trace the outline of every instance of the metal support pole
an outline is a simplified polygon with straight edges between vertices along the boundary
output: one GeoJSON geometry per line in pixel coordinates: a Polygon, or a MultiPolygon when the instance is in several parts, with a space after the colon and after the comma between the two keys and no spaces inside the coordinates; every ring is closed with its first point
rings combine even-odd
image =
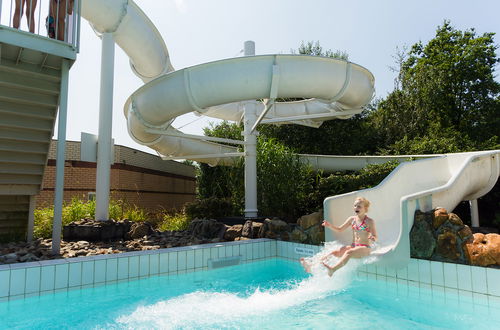
{"type": "Polygon", "coordinates": [[[34,222],[35,201],[35,195],[30,195],[29,198],[29,207],[27,235],[27,242],[31,242],[33,240],[34,222]]]}
{"type": "Polygon", "coordinates": [[[112,33],[103,33],[102,38],[101,69],[100,92],[100,99],[99,122],[98,135],[97,158],[96,191],[96,210],[95,214],[96,220],[105,221],[109,219],[110,170],[111,164],[112,126],[113,94],[114,64],[114,42],[112,33]]]}
{"type": "Polygon", "coordinates": [[[62,60],[61,75],[61,85],[60,100],[58,122],[58,137],[56,157],[56,175],[55,188],[54,209],[54,213],[52,237],[52,253],[56,255],[60,253],[61,234],[62,224],[62,211],[64,187],[64,175],[65,153],[67,114],[69,71],[69,61],[65,59],[62,60]]]}
{"type": "Polygon", "coordinates": [[[478,227],[480,226],[479,219],[479,215],[477,199],[475,199],[469,201],[471,216],[471,223],[472,227],[478,227]]]}
{"type": "MultiPolygon", "coordinates": [[[[258,213],[257,204],[257,136],[257,131],[252,132],[252,128],[257,119],[256,110],[256,105],[252,103],[246,103],[244,111],[244,132],[243,132],[245,144],[245,205],[244,213],[246,218],[250,218],[257,217],[258,213]]],[[[255,56],[255,42],[251,41],[244,41],[244,56],[255,56]]]]}
{"type": "Polygon", "coordinates": [[[245,175],[244,179],[245,183],[245,208],[244,212],[246,218],[252,218],[257,217],[258,212],[257,205],[257,131],[252,131],[252,127],[257,119],[256,112],[256,105],[252,103],[245,104],[244,115],[244,132],[243,132],[245,143],[245,175]]]}

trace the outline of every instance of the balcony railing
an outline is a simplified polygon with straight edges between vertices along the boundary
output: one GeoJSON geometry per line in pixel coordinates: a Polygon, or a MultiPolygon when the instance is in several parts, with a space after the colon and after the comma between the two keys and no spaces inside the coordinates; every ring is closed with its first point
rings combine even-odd
{"type": "Polygon", "coordinates": [[[80,18],[81,0],[0,0],[0,25],[21,30],[70,44],[78,51],[79,46],[80,18]]]}

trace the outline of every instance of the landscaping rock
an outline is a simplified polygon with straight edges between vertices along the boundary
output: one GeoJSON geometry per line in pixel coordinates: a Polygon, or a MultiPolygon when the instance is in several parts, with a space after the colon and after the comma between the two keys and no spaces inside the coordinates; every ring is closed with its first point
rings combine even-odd
{"type": "Polygon", "coordinates": [[[242,233],[243,225],[239,224],[231,226],[225,230],[224,239],[228,241],[234,241],[235,239],[236,238],[242,236],[242,233]]]}
{"type": "Polygon", "coordinates": [[[190,224],[188,231],[195,237],[203,239],[203,238],[207,239],[211,239],[216,238],[219,240],[223,239],[226,229],[226,225],[213,219],[194,219],[190,224]]]}
{"type": "Polygon", "coordinates": [[[325,240],[325,231],[324,227],[320,224],[318,224],[308,229],[306,232],[308,236],[308,241],[309,243],[314,245],[318,245],[322,244],[325,240]]]}
{"type": "Polygon", "coordinates": [[[470,264],[478,266],[486,266],[495,265],[500,266],[500,235],[496,234],[487,234],[477,233],[473,235],[473,241],[465,244],[465,248],[467,257],[470,262],[470,264]]]}
{"type": "Polygon", "coordinates": [[[296,227],[292,232],[290,236],[291,240],[295,242],[303,243],[307,241],[308,240],[308,236],[305,232],[301,227],[296,227]]]}
{"type": "Polygon", "coordinates": [[[423,213],[417,210],[414,223],[412,228],[410,232],[410,253],[412,257],[417,258],[429,259],[433,254],[436,245],[436,241],[434,237],[431,225],[429,224],[430,216],[423,213]]]}
{"type": "Polygon", "coordinates": [[[241,234],[242,237],[253,238],[254,233],[254,229],[253,222],[254,221],[248,220],[244,223],[241,234]]]}
{"type": "Polygon", "coordinates": [[[153,232],[153,228],[152,227],[149,223],[145,222],[140,222],[138,223],[134,223],[131,228],[127,235],[130,239],[137,239],[148,235],[152,233],[153,232]]]}
{"type": "Polygon", "coordinates": [[[316,225],[321,224],[321,223],[323,219],[323,213],[322,211],[318,211],[301,217],[297,220],[297,224],[303,229],[306,230],[316,225]]]}

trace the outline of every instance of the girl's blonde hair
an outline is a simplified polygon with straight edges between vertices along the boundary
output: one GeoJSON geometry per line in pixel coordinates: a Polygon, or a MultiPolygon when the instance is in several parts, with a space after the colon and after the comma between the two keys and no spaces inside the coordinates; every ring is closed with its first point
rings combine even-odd
{"type": "Polygon", "coordinates": [[[370,201],[363,197],[357,197],[355,200],[355,202],[359,201],[360,203],[361,201],[366,209],[367,212],[371,203],[370,202],[370,201]]]}

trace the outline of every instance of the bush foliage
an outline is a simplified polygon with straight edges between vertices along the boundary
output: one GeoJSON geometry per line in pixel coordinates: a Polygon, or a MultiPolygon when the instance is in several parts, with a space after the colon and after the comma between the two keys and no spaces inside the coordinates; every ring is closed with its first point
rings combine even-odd
{"type": "MultiPolygon", "coordinates": [[[[138,222],[147,221],[160,230],[182,230],[186,229],[189,223],[188,217],[183,213],[178,213],[171,215],[166,212],[152,213],[135,205],[131,205],[119,200],[111,200],[109,204],[109,218],[118,221],[127,219],[131,221],[138,222]]],[[[62,216],[62,225],[64,226],[76,221],[83,219],[95,219],[95,201],[83,201],[75,197],[70,203],[63,205],[62,216]]],[[[54,206],[35,209],[34,214],[35,218],[34,227],[34,238],[52,238],[52,232],[54,213],[54,206]]]]}

